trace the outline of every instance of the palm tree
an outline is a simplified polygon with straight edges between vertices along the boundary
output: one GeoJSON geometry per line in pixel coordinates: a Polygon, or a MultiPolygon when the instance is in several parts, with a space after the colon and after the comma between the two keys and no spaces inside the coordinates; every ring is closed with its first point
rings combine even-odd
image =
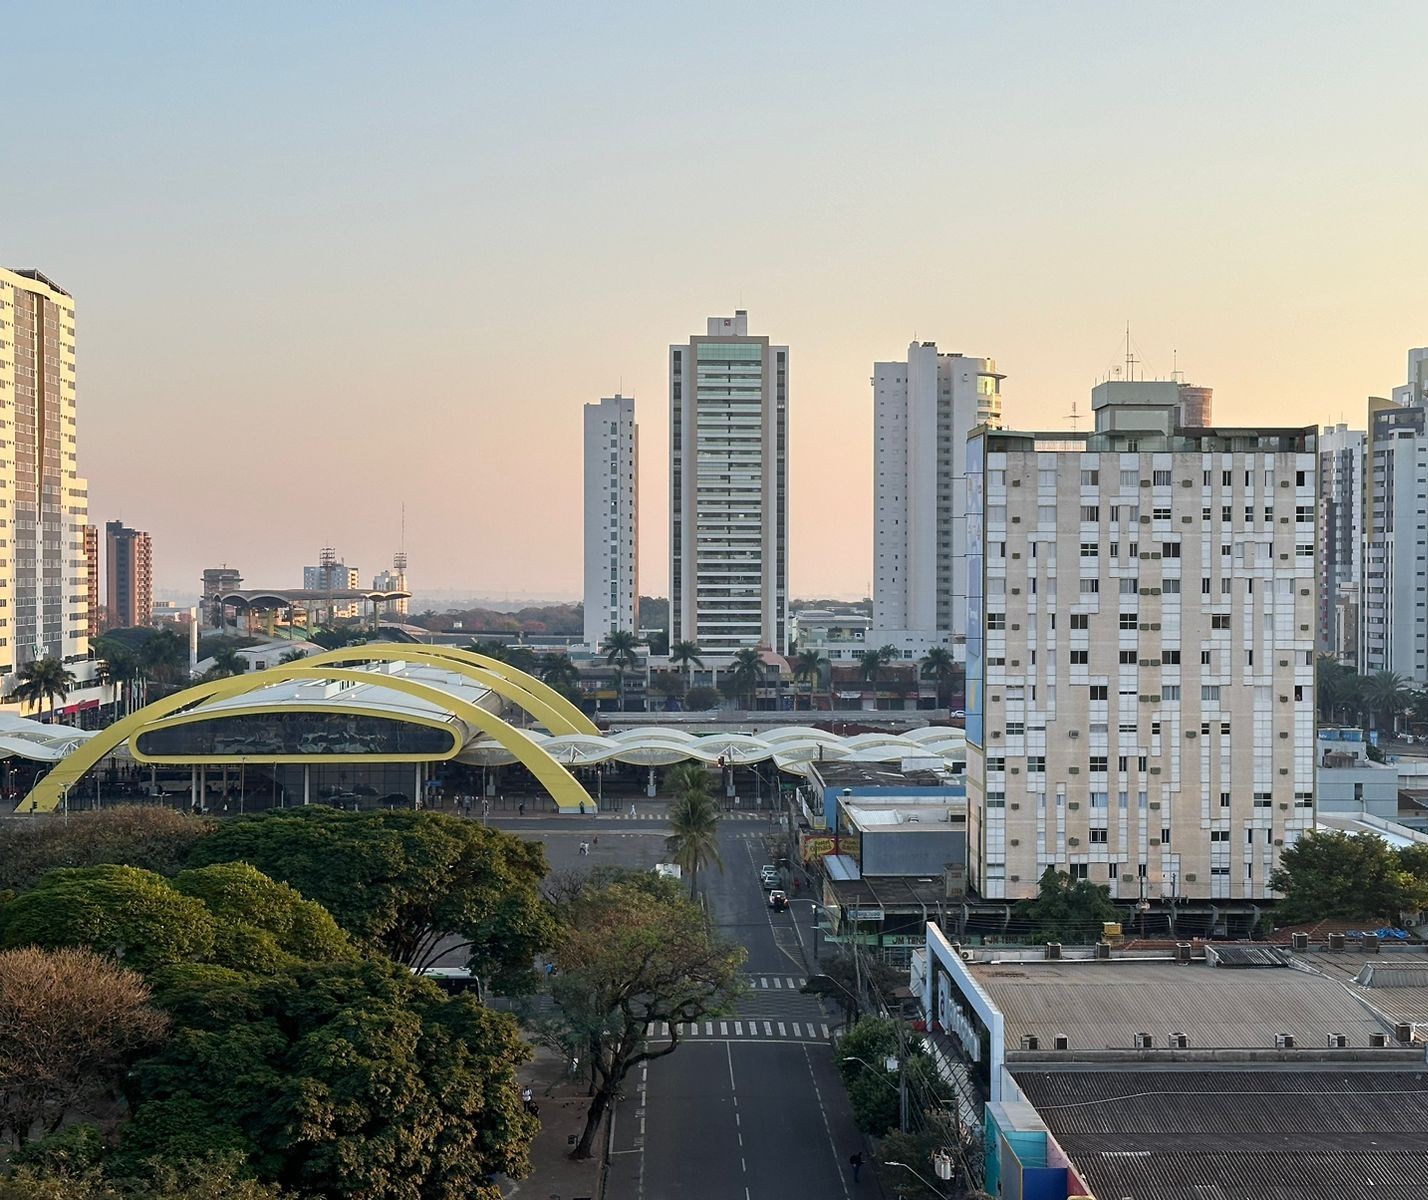
{"type": "Polygon", "coordinates": [[[138,653],[144,679],[164,684],[175,684],[187,675],[188,659],[188,647],[184,639],[171,627],[156,632],[144,642],[138,653]]]}
{"type": "Polygon", "coordinates": [[[130,647],[116,639],[100,637],[92,646],[97,657],[98,671],[101,679],[116,686],[119,690],[121,707],[126,716],[131,709],[133,683],[139,678],[141,671],[139,658],[130,647]]]}
{"type": "Polygon", "coordinates": [[[690,897],[694,898],[698,870],[712,860],[722,872],[723,865],[718,846],[717,831],[719,816],[717,804],[709,794],[709,772],[701,763],[687,762],[674,767],[666,777],[666,784],[675,796],[670,811],[671,833],[666,839],[672,860],[690,877],[690,897]]]}
{"type": "Polygon", "coordinates": [[[901,656],[896,646],[886,645],[876,650],[866,650],[859,657],[859,669],[863,680],[873,684],[874,708],[877,708],[877,686],[880,681],[885,665],[901,656]]]}
{"type": "Polygon", "coordinates": [[[733,664],[728,671],[728,676],[733,686],[738,689],[738,694],[747,701],[746,708],[752,710],[756,703],[755,692],[764,675],[764,662],[758,650],[750,648],[738,650],[734,656],[733,664]]]}
{"type": "Polygon", "coordinates": [[[279,664],[289,664],[300,661],[306,657],[306,651],[299,649],[295,649],[284,653],[279,660],[279,664]]]}
{"type": "Polygon", "coordinates": [[[1377,728],[1379,718],[1386,718],[1389,735],[1393,733],[1397,718],[1412,700],[1412,692],[1406,680],[1396,673],[1387,670],[1375,672],[1364,681],[1363,700],[1373,728],[1377,728]]]}
{"type": "Polygon", "coordinates": [[[950,707],[950,684],[964,673],[945,647],[936,646],[929,649],[921,661],[920,677],[936,680],[937,686],[937,700],[939,708],[950,707]]]}
{"type": "Polygon", "coordinates": [[[824,669],[830,666],[829,660],[816,649],[806,649],[798,651],[793,666],[794,679],[808,683],[808,708],[812,710],[812,697],[814,685],[822,676],[824,669]]]}
{"type": "Polygon", "coordinates": [[[248,663],[233,646],[223,646],[216,651],[213,656],[213,677],[218,678],[237,675],[246,671],[248,663]]]}
{"type": "Polygon", "coordinates": [[[545,654],[540,658],[537,670],[540,680],[559,690],[572,690],[578,685],[580,676],[577,668],[567,655],[550,652],[545,654]]]}
{"type": "Polygon", "coordinates": [[[615,667],[620,710],[625,711],[625,672],[639,666],[640,659],[636,649],[643,644],[636,634],[628,631],[614,630],[609,633],[600,646],[600,650],[605,656],[606,663],[615,667]]]}
{"type": "Polygon", "coordinates": [[[1316,694],[1320,719],[1327,723],[1333,720],[1336,709],[1342,704],[1352,673],[1345,665],[1331,655],[1319,654],[1315,662],[1316,694]]]}
{"type": "Polygon", "coordinates": [[[702,669],[704,665],[700,656],[700,649],[696,641],[689,640],[682,640],[671,644],[669,651],[669,659],[671,664],[683,669],[687,686],[690,681],[691,669],[696,666],[702,669]]]}
{"type": "Polygon", "coordinates": [[[508,647],[502,643],[493,641],[482,641],[474,639],[462,648],[469,652],[502,662],[508,661],[508,647]]]}
{"type": "Polygon", "coordinates": [[[57,658],[46,657],[26,663],[18,673],[18,683],[14,690],[15,696],[37,708],[46,703],[50,710],[50,723],[55,722],[57,703],[64,700],[77,682],[76,676],[57,658]]]}

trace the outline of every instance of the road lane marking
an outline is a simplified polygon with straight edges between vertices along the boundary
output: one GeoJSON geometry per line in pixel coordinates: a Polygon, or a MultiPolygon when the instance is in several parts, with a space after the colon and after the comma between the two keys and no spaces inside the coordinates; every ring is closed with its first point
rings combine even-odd
{"type": "MultiPolygon", "coordinates": [[[[735,1021],[734,1026],[736,1036],[743,1036],[743,1027],[742,1022],[735,1021]]],[[[731,1079],[732,1077],[732,1067],[731,1069],[731,1079]]]]}
{"type": "Polygon", "coordinates": [[[785,1024],[780,1021],[777,1026],[779,1036],[782,1037],[786,1036],[785,1024]]]}
{"type": "Polygon", "coordinates": [[[772,1036],[772,1029],[769,1021],[763,1021],[765,1036],[772,1036]]]}
{"type": "Polygon", "coordinates": [[[705,1032],[706,1036],[712,1036],[713,1030],[713,1022],[706,1022],[705,1032]]]}
{"type": "Polygon", "coordinates": [[[727,1036],[728,1032],[728,1023],[720,1021],[720,1031],[721,1035],[727,1036]]]}
{"type": "Polygon", "coordinates": [[[818,1108],[824,1124],[829,1147],[833,1155],[835,1169],[842,1188],[844,1200],[851,1200],[847,1179],[842,1169],[842,1163],[835,1145],[828,1118],[827,1109],[822,1100],[821,1093],[813,1069],[807,1046],[804,1046],[805,1063],[808,1070],[818,1108]]]}
{"type": "Polygon", "coordinates": [[[775,988],[783,988],[783,983],[782,978],[778,977],[774,977],[774,984],[775,988]]]}
{"type": "Polygon", "coordinates": [[[798,1022],[792,1023],[792,1032],[796,1038],[801,1038],[802,1036],[801,1025],[798,1022]]]}

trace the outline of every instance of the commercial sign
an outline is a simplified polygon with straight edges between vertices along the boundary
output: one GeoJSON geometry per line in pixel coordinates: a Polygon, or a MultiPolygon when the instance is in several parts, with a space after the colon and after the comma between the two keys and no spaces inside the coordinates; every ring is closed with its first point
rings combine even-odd
{"type": "Polygon", "coordinates": [[[884,911],[878,906],[877,908],[849,908],[845,910],[847,920],[851,922],[882,922],[884,918],[884,911]]]}

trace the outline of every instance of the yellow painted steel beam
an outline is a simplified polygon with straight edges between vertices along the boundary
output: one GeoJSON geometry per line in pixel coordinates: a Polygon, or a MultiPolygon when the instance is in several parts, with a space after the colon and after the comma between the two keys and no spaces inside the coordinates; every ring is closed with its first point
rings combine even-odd
{"type": "Polygon", "coordinates": [[[65,793],[109,753],[154,722],[189,707],[253,691],[272,684],[295,679],[377,685],[427,701],[450,712],[506,748],[541,782],[562,812],[595,811],[595,803],[580,783],[537,743],[499,717],[431,685],[392,675],[374,676],[373,672],[306,665],[307,659],[290,664],[281,664],[265,670],[203,683],[150,704],[97,733],[49,771],[17,805],[16,812],[51,811],[58,807],[65,793]]]}
{"type": "Polygon", "coordinates": [[[568,699],[542,681],[501,661],[455,647],[400,643],[364,643],[311,656],[300,661],[310,664],[368,661],[379,662],[407,662],[449,669],[485,686],[520,707],[545,724],[552,734],[599,734],[599,728],[568,699]]]}

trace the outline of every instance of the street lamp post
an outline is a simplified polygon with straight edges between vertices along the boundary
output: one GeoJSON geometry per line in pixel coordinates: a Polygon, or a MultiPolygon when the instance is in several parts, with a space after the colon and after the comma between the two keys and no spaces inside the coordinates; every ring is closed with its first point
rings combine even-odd
{"type": "Polygon", "coordinates": [[[884,1166],[896,1167],[907,1170],[920,1180],[926,1187],[942,1200],[950,1200],[950,1198],[935,1187],[928,1180],[912,1167],[905,1163],[894,1161],[885,1161],[884,1166]]]}

